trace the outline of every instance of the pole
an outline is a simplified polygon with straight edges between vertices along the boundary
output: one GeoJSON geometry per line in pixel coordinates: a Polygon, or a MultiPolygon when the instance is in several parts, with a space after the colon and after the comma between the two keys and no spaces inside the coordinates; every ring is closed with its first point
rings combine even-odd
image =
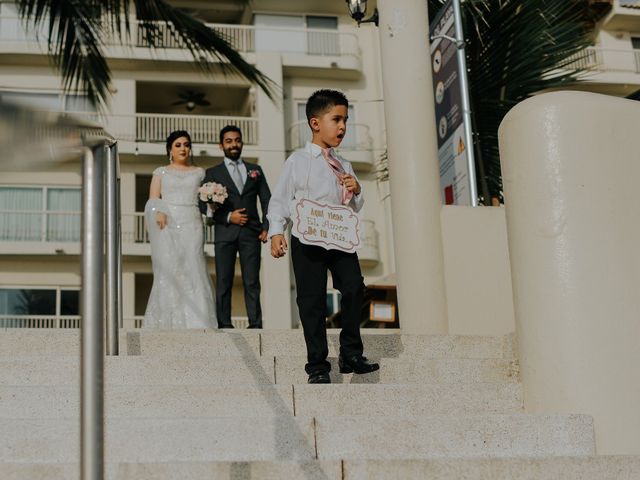
{"type": "Polygon", "coordinates": [[[427,4],[426,0],[379,0],[381,62],[387,142],[389,161],[391,201],[401,331],[414,334],[446,334],[448,329],[443,251],[440,214],[441,210],[440,181],[430,57],[427,4]],[[423,52],[407,60],[408,52],[423,52]]]}
{"type": "Polygon", "coordinates": [[[459,68],[459,78],[463,116],[464,133],[466,146],[469,186],[469,190],[472,206],[477,208],[478,204],[477,186],[474,153],[474,149],[470,99],[466,60],[465,43],[460,0],[452,0],[453,4],[456,42],[457,50],[457,57],[459,68]]]}
{"type": "Polygon", "coordinates": [[[106,256],[106,284],[107,314],[107,330],[106,355],[118,355],[119,351],[118,339],[119,319],[118,276],[119,270],[118,265],[119,261],[118,248],[119,232],[118,223],[118,200],[117,179],[118,175],[117,168],[118,159],[117,154],[117,146],[114,144],[106,148],[106,256]]]}
{"type": "Polygon", "coordinates": [[[91,150],[87,148],[84,153],[83,165],[82,216],[82,260],[81,325],[81,480],[102,480],[104,472],[103,377],[103,356],[104,282],[103,278],[104,262],[103,248],[104,236],[104,217],[103,213],[104,195],[104,144],[91,150]]]}
{"type": "MultiPolygon", "coordinates": [[[[122,223],[121,198],[121,184],[119,172],[119,161],[118,159],[117,164],[118,171],[117,171],[116,194],[116,203],[117,207],[116,211],[117,221],[117,293],[118,297],[117,302],[118,308],[117,312],[118,318],[118,325],[120,329],[124,329],[123,310],[123,296],[122,292],[123,288],[122,283],[122,223]]],[[[117,153],[117,146],[113,146],[115,147],[117,153]]]]}

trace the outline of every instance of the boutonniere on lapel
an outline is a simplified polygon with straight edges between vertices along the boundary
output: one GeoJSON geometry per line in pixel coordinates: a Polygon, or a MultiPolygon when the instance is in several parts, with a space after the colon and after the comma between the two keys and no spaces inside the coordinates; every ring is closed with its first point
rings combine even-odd
{"type": "Polygon", "coordinates": [[[261,176],[260,171],[257,169],[253,169],[248,172],[248,177],[255,181],[261,176]]]}

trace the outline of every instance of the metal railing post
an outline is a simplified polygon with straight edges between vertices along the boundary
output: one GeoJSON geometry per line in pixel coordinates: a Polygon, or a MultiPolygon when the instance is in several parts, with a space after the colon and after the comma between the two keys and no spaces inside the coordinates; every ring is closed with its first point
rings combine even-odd
{"type": "Polygon", "coordinates": [[[119,311],[120,307],[119,296],[119,256],[118,252],[119,234],[118,203],[118,190],[117,186],[118,170],[118,160],[117,145],[113,144],[105,149],[106,155],[106,231],[106,300],[107,306],[106,355],[119,355],[119,339],[118,335],[119,325],[119,311]]]}
{"type": "Polygon", "coordinates": [[[103,143],[91,150],[87,148],[84,152],[82,171],[83,180],[82,201],[82,246],[81,337],[81,433],[80,437],[81,461],[81,480],[102,480],[104,475],[104,403],[103,394],[104,282],[104,257],[103,253],[104,237],[104,166],[105,148],[103,143]]]}

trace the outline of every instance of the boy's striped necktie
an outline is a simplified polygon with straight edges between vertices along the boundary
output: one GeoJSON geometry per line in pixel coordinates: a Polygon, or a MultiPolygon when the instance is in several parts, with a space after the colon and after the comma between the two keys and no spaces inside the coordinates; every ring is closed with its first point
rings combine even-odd
{"type": "Polygon", "coordinates": [[[342,196],[341,200],[342,204],[347,205],[349,204],[353,196],[353,192],[350,192],[342,183],[342,176],[346,174],[346,172],[343,167],[340,161],[334,156],[331,148],[323,148],[321,150],[324,158],[330,167],[333,172],[336,176],[341,187],[342,196]]]}

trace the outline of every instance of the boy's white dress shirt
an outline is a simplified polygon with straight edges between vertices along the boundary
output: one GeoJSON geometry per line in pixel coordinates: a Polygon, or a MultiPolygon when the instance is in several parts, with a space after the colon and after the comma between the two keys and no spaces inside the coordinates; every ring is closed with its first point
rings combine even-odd
{"type": "MultiPolygon", "coordinates": [[[[282,172],[269,202],[267,217],[269,221],[269,238],[278,234],[283,234],[287,227],[296,203],[304,198],[326,204],[341,205],[342,191],[335,174],[322,155],[322,148],[315,144],[307,142],[305,149],[292,153],[286,161],[282,172]]],[[[356,212],[360,211],[364,203],[361,186],[361,191],[359,195],[354,194],[348,206],[356,212]]],[[[355,176],[353,169],[350,163],[334,152],[332,153],[341,163],[346,173],[355,176]]]]}

